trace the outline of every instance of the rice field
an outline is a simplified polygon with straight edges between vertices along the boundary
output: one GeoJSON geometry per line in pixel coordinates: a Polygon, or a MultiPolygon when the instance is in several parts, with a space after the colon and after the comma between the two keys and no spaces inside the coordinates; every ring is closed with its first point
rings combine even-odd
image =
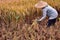
{"type": "Polygon", "coordinates": [[[32,21],[39,17],[41,17],[42,11],[41,13],[41,9],[38,9],[33,6],[39,1],[41,0],[0,0],[0,40],[60,40],[60,0],[43,0],[47,2],[52,6],[58,11],[59,15],[57,19],[56,25],[54,26],[49,27],[51,28],[46,28],[47,18],[39,24],[35,21],[32,21]]]}

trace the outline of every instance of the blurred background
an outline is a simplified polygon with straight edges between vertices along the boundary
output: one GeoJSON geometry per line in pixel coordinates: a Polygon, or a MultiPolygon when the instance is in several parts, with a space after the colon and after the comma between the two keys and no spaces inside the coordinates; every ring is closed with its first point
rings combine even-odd
{"type": "MultiPolygon", "coordinates": [[[[46,26],[45,24],[46,24],[47,21],[47,19],[41,23],[41,25],[37,24],[36,22],[33,23],[33,20],[35,20],[36,18],[41,17],[41,14],[42,14],[41,9],[38,9],[33,6],[39,1],[41,0],[0,0],[0,40],[60,40],[60,28],[59,27],[60,27],[60,21],[57,21],[57,23],[56,23],[56,27],[52,27],[50,29],[47,29],[45,28],[46,26]],[[33,23],[33,24],[32,23],[33,23]],[[48,31],[47,31],[48,30],[48,31]]],[[[43,0],[43,1],[46,1],[50,5],[58,11],[59,15],[58,18],[60,20],[59,16],[60,17],[60,0],[43,0]]]]}

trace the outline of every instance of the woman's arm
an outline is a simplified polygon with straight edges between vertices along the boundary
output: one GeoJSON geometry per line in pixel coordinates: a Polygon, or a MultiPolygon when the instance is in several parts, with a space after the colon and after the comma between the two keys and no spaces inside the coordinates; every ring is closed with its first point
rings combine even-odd
{"type": "Polygon", "coordinates": [[[45,12],[48,10],[44,9],[43,10],[43,15],[41,19],[40,19],[36,21],[41,21],[46,18],[47,13],[45,12]]]}

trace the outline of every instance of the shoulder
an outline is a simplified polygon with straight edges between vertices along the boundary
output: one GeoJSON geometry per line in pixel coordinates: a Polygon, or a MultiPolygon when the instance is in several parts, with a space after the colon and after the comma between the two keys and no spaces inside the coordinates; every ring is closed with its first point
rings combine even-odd
{"type": "Polygon", "coordinates": [[[50,8],[48,4],[43,10],[48,10],[46,9],[50,8]]]}
{"type": "Polygon", "coordinates": [[[47,7],[43,9],[43,11],[47,11],[51,9],[53,9],[49,4],[47,7]]]}
{"type": "Polygon", "coordinates": [[[42,9],[43,12],[48,10],[47,6],[46,8],[42,9]]]}

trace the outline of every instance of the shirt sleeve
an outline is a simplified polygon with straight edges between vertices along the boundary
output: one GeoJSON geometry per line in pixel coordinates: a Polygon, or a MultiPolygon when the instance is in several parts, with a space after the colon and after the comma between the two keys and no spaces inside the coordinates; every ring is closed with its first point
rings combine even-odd
{"type": "Polygon", "coordinates": [[[43,10],[43,14],[42,18],[37,21],[41,21],[46,18],[47,13],[45,12],[48,10],[44,9],[43,10]]]}

